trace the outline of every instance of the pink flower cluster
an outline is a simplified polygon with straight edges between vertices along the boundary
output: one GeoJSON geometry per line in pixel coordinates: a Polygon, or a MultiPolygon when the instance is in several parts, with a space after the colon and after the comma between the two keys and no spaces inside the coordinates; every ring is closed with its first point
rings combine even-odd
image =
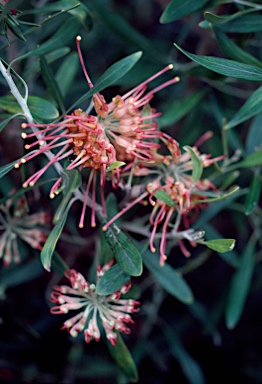
{"type": "Polygon", "coordinates": [[[26,201],[24,197],[22,197],[16,200],[10,197],[4,204],[0,206],[0,260],[2,257],[5,267],[9,266],[11,262],[19,263],[21,259],[19,248],[18,239],[20,239],[35,249],[42,250],[42,245],[46,240],[47,236],[45,231],[37,227],[43,225],[50,220],[50,214],[43,212],[39,212],[29,215],[26,208],[26,201]]]}
{"type": "Polygon", "coordinates": [[[103,275],[113,264],[113,260],[103,266],[99,266],[97,270],[97,277],[96,284],[91,284],[84,278],[82,274],[72,269],[65,271],[65,277],[70,281],[71,287],[65,285],[53,287],[54,291],[51,294],[51,302],[58,305],[51,308],[51,314],[65,314],[72,310],[79,311],[76,315],[64,322],[62,329],[67,329],[71,336],[76,337],[78,333],[84,331],[84,337],[87,344],[93,339],[98,342],[100,340],[101,334],[98,323],[99,318],[105,332],[107,338],[114,347],[117,341],[117,337],[116,330],[129,335],[130,331],[126,324],[132,324],[134,323],[130,315],[132,313],[138,312],[139,301],[127,299],[123,299],[122,295],[128,292],[131,287],[131,282],[125,284],[117,291],[107,296],[101,296],[96,293],[96,286],[103,275]]]}

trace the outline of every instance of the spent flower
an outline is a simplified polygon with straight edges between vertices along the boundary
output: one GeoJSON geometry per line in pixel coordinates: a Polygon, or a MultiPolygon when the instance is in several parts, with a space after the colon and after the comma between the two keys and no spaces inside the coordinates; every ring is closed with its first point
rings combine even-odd
{"type": "Polygon", "coordinates": [[[117,337],[116,330],[126,334],[130,334],[130,328],[125,324],[133,324],[134,322],[131,317],[130,313],[138,312],[139,302],[131,299],[123,299],[121,295],[128,292],[131,287],[131,282],[126,283],[117,291],[107,296],[101,296],[96,293],[96,287],[103,274],[114,264],[112,260],[102,267],[98,265],[97,272],[97,277],[96,284],[91,284],[84,278],[82,274],[73,269],[65,271],[65,277],[70,281],[71,287],[65,285],[53,287],[54,291],[51,294],[51,302],[58,304],[50,310],[52,314],[65,314],[72,310],[78,312],[75,316],[64,322],[62,329],[67,329],[71,336],[76,337],[78,333],[84,331],[85,342],[88,343],[93,339],[98,342],[101,336],[99,324],[102,324],[107,338],[114,347],[117,341],[117,337]]]}
{"type": "Polygon", "coordinates": [[[40,250],[42,249],[42,245],[48,237],[43,229],[38,228],[38,226],[43,225],[50,220],[50,214],[43,212],[39,212],[32,214],[28,214],[26,208],[26,201],[24,197],[22,197],[15,201],[10,197],[4,204],[0,205],[0,260],[2,257],[5,267],[9,266],[11,262],[19,263],[21,259],[18,240],[19,239],[25,242],[34,249],[40,250]]]}

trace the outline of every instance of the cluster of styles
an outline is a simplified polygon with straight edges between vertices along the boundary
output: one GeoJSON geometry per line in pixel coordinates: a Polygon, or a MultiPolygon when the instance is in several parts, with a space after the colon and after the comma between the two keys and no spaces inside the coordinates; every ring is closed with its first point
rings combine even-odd
{"type": "MultiPolygon", "coordinates": [[[[30,144],[26,144],[25,148],[32,151],[15,164],[16,168],[40,155],[49,153],[48,163],[24,182],[23,187],[33,186],[50,167],[64,159],[72,159],[66,170],[86,168],[90,170],[88,180],[84,183],[85,189],[81,216],[79,222],[80,229],[84,226],[87,207],[91,207],[91,226],[95,228],[97,200],[101,202],[100,209],[107,218],[104,187],[108,179],[114,188],[120,188],[126,192],[126,206],[103,226],[104,231],[133,206],[140,204],[152,206],[152,211],[148,218],[151,230],[147,232],[150,239],[150,250],[155,253],[157,248],[160,256],[160,266],[166,261],[166,244],[168,239],[176,239],[181,250],[186,257],[191,256],[185,245],[184,240],[188,240],[192,245],[204,234],[198,233],[198,238],[194,237],[190,225],[195,219],[201,209],[205,207],[206,191],[217,190],[208,179],[194,181],[192,176],[193,166],[192,154],[187,151],[182,153],[176,140],[158,129],[156,118],[162,114],[149,105],[156,92],[179,81],[178,76],[147,92],[148,83],[171,69],[173,65],[169,65],[124,95],[115,97],[107,104],[102,94],[96,93],[93,97],[94,114],[90,114],[78,109],[64,116],[62,122],[47,124],[22,123],[22,139],[30,139],[30,144]],[[96,197],[97,181],[100,186],[100,197],[96,197]],[[160,198],[159,191],[164,198],[160,198]]],[[[130,289],[130,284],[124,285],[120,290],[109,296],[98,296],[95,291],[95,285],[87,282],[81,274],[72,269],[65,273],[72,287],[65,286],[55,287],[50,300],[58,305],[50,310],[55,314],[66,313],[70,310],[83,310],[71,319],[66,321],[63,326],[73,337],[83,330],[86,342],[93,338],[97,341],[101,338],[97,320],[99,316],[109,342],[116,345],[116,334],[114,330],[129,334],[129,328],[124,324],[132,322],[129,313],[136,312],[139,303],[133,300],[124,300],[119,297],[130,289]]],[[[191,148],[203,167],[207,167],[225,157],[212,158],[210,154],[200,154],[198,147],[213,135],[207,131],[191,148]]],[[[80,48],[80,36],[76,40],[78,52],[84,73],[90,88],[93,86],[85,68],[80,48]]],[[[61,186],[63,177],[59,177],[50,189],[50,197],[54,198],[61,186]]],[[[97,269],[97,280],[113,264],[111,263],[97,269]]]]}

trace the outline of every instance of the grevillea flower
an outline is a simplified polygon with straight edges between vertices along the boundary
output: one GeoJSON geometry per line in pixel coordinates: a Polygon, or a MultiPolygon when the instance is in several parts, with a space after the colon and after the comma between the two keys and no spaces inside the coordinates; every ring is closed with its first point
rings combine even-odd
{"type": "MultiPolygon", "coordinates": [[[[91,226],[95,227],[95,191],[97,170],[100,174],[100,187],[102,204],[104,201],[103,189],[106,179],[106,174],[108,165],[116,161],[115,149],[106,136],[102,127],[97,117],[88,114],[79,109],[74,111],[71,115],[66,115],[65,120],[59,123],[47,124],[22,124],[22,128],[41,128],[41,131],[35,131],[31,133],[22,133],[22,138],[26,139],[36,137],[36,141],[31,144],[24,145],[26,149],[32,149],[36,146],[40,146],[40,148],[21,159],[15,166],[17,168],[22,164],[34,158],[40,154],[48,152],[58,147],[57,153],[52,156],[51,160],[41,169],[24,182],[23,187],[33,186],[50,166],[70,156],[74,155],[74,160],[67,166],[67,170],[78,168],[88,168],[91,170],[85,193],[83,208],[79,224],[80,229],[84,226],[84,218],[87,205],[89,190],[92,189],[92,209],[91,226]]],[[[63,178],[59,177],[50,190],[50,197],[54,199],[63,178]]],[[[117,185],[117,181],[119,178],[119,170],[116,169],[111,172],[113,186],[117,185]]]]}
{"type": "MultiPolygon", "coordinates": [[[[97,116],[90,115],[77,108],[71,115],[65,115],[62,122],[47,124],[22,124],[23,129],[30,127],[33,133],[22,133],[22,138],[27,139],[37,138],[33,143],[24,145],[26,149],[34,150],[14,165],[16,168],[39,155],[55,150],[55,154],[49,158],[48,163],[24,182],[23,187],[33,186],[49,167],[60,161],[73,155],[74,159],[66,169],[70,170],[76,168],[90,168],[90,174],[86,188],[82,212],[79,224],[80,229],[84,226],[84,219],[89,197],[89,191],[92,190],[92,199],[90,204],[92,208],[91,221],[91,226],[95,226],[96,181],[98,172],[100,177],[100,192],[103,211],[106,217],[104,190],[108,166],[112,165],[111,178],[112,185],[115,189],[119,185],[121,173],[118,164],[115,168],[112,164],[120,162],[128,163],[125,169],[131,169],[134,159],[145,160],[153,160],[159,144],[154,139],[162,138],[163,134],[157,131],[157,125],[154,118],[161,114],[152,109],[147,105],[156,92],[171,84],[176,83],[179,79],[175,78],[146,93],[147,84],[160,75],[171,69],[171,64],[123,96],[115,96],[111,103],[107,104],[101,94],[97,93],[92,97],[97,116]]],[[[85,68],[80,47],[81,38],[77,37],[76,41],[80,60],[86,78],[90,88],[94,87],[85,68]]],[[[52,199],[58,192],[62,180],[60,176],[49,191],[52,199]]]]}
{"type": "Polygon", "coordinates": [[[45,241],[47,237],[45,231],[36,227],[44,224],[50,220],[50,215],[44,212],[39,212],[29,215],[26,209],[26,202],[24,196],[15,202],[13,198],[8,199],[4,205],[0,205],[0,260],[2,257],[5,267],[9,266],[11,262],[19,263],[21,258],[20,256],[18,239],[21,239],[35,249],[42,250],[42,245],[45,241]]]}
{"type": "MultiPolygon", "coordinates": [[[[166,87],[179,81],[179,77],[176,77],[162,84],[149,92],[146,92],[148,83],[149,83],[167,71],[173,68],[172,63],[163,69],[152,76],[133,89],[122,96],[116,95],[109,104],[106,104],[103,96],[97,93],[93,98],[94,106],[105,133],[115,148],[117,160],[127,162],[131,161],[135,158],[143,160],[148,160],[152,159],[151,150],[159,147],[155,140],[163,135],[158,131],[158,127],[155,118],[162,114],[149,107],[149,103],[153,98],[155,93],[166,87]]],[[[87,72],[85,66],[80,47],[81,36],[78,36],[76,40],[78,52],[83,71],[87,80],[89,87],[92,89],[93,85],[87,72]]]]}
{"type": "MultiPolygon", "coordinates": [[[[101,334],[98,323],[101,323],[108,339],[114,347],[117,341],[117,336],[115,331],[119,331],[123,333],[130,334],[130,329],[125,325],[134,323],[129,313],[138,312],[138,308],[139,302],[133,300],[121,298],[122,294],[127,293],[131,287],[131,283],[129,282],[123,285],[122,288],[108,296],[99,296],[96,292],[96,285],[90,283],[84,278],[82,274],[73,269],[65,271],[66,278],[70,281],[71,287],[65,285],[53,287],[54,291],[51,294],[51,302],[58,304],[50,310],[52,314],[65,314],[72,310],[79,312],[76,315],[64,322],[62,329],[67,329],[71,336],[76,337],[78,333],[84,331],[84,337],[87,344],[93,339],[98,342],[101,334]]],[[[97,279],[96,284],[107,270],[112,266],[113,260],[102,267],[100,265],[97,270],[97,279]]]]}
{"type": "MultiPolygon", "coordinates": [[[[139,167],[137,173],[147,175],[158,173],[158,177],[153,179],[146,187],[146,191],[128,205],[114,217],[103,226],[103,230],[107,230],[110,225],[132,207],[143,200],[148,197],[153,209],[148,220],[152,226],[150,238],[150,250],[154,253],[156,250],[154,243],[158,228],[162,226],[160,245],[160,265],[163,265],[167,257],[165,253],[167,238],[168,228],[172,226],[176,232],[180,230],[183,224],[187,229],[193,220],[189,215],[194,212],[194,219],[200,209],[206,206],[201,202],[206,198],[205,191],[217,189],[208,179],[193,181],[192,173],[193,169],[193,162],[188,152],[181,154],[178,143],[168,135],[164,134],[162,140],[170,152],[170,156],[162,156],[162,162],[157,161],[155,164],[156,169],[152,169],[152,164],[147,165],[145,162],[140,169],[139,167]],[[169,202],[165,199],[156,198],[155,195],[159,191],[163,191],[168,198],[169,202]]],[[[202,136],[192,148],[199,159],[203,167],[207,167],[216,162],[224,158],[224,156],[213,158],[208,154],[201,154],[198,150],[199,145],[213,135],[209,132],[202,136]]],[[[182,238],[179,238],[179,244],[181,249],[185,256],[191,256],[185,247],[182,238]]]]}

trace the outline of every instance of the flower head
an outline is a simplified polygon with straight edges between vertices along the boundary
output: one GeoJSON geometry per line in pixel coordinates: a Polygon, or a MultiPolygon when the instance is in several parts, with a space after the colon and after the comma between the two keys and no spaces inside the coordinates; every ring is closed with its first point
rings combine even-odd
{"type": "MultiPolygon", "coordinates": [[[[31,133],[22,132],[22,139],[28,139],[37,138],[34,142],[24,145],[27,150],[34,150],[15,164],[16,168],[41,154],[46,154],[49,160],[45,166],[35,173],[24,182],[23,187],[33,186],[48,169],[69,156],[73,157],[72,162],[67,166],[66,170],[88,168],[90,172],[83,201],[83,206],[79,224],[80,229],[84,226],[84,218],[88,203],[92,207],[91,226],[95,227],[96,182],[98,173],[100,178],[100,193],[103,212],[106,217],[104,190],[108,166],[114,164],[126,163],[126,169],[130,169],[135,159],[146,161],[155,159],[156,150],[161,146],[155,140],[163,137],[163,133],[158,131],[158,127],[155,118],[161,114],[147,105],[156,92],[171,84],[175,83],[179,80],[178,77],[168,81],[151,91],[146,92],[148,83],[165,72],[171,69],[171,64],[123,96],[117,96],[113,98],[111,103],[107,104],[102,94],[96,93],[92,99],[97,116],[88,114],[79,109],[75,110],[72,114],[65,115],[63,121],[49,124],[23,123],[22,128],[31,128],[31,133]],[[91,191],[92,198],[89,202],[89,191],[91,191]]],[[[87,73],[80,48],[81,37],[78,36],[76,40],[79,57],[89,88],[94,87],[87,73]]],[[[119,164],[110,172],[112,185],[115,189],[119,185],[121,174],[119,164]]],[[[60,176],[49,191],[52,199],[58,192],[62,180],[60,176]]]]}
{"type": "MultiPolygon", "coordinates": [[[[71,115],[66,115],[62,122],[49,124],[22,124],[22,128],[31,127],[34,131],[31,133],[22,132],[22,138],[29,139],[36,137],[36,139],[33,143],[24,145],[27,150],[32,149],[36,146],[40,147],[24,157],[15,166],[17,169],[21,164],[30,160],[43,153],[49,153],[54,149],[58,149],[57,153],[53,155],[45,166],[26,180],[23,185],[25,187],[34,185],[50,166],[72,155],[75,159],[67,166],[67,170],[78,168],[87,168],[91,170],[86,189],[83,207],[79,225],[82,229],[84,225],[84,219],[88,198],[89,190],[92,189],[92,199],[93,205],[91,222],[91,226],[95,226],[95,214],[94,209],[96,200],[95,195],[96,173],[99,172],[100,176],[100,191],[103,196],[103,189],[106,179],[106,174],[108,165],[116,161],[115,150],[113,146],[109,141],[104,132],[101,125],[98,121],[97,117],[90,115],[79,109],[74,111],[71,115]],[[36,128],[41,128],[41,130],[35,130],[36,128]],[[93,188],[90,187],[93,182],[93,188]]],[[[50,197],[54,199],[63,178],[59,177],[50,190],[50,197]]],[[[119,178],[119,169],[111,171],[113,187],[119,178]]],[[[102,195],[102,201],[105,200],[102,195]]]]}
{"type": "MultiPolygon", "coordinates": [[[[64,322],[62,329],[67,329],[71,336],[76,337],[79,332],[84,331],[85,342],[88,343],[93,339],[98,342],[100,340],[99,318],[105,331],[107,339],[115,346],[117,339],[116,330],[128,334],[130,331],[126,324],[134,322],[129,314],[138,311],[139,302],[128,299],[122,299],[121,295],[127,293],[131,287],[131,283],[126,283],[117,291],[108,296],[101,296],[96,293],[96,285],[90,283],[84,278],[82,274],[73,269],[65,271],[65,275],[70,282],[71,287],[65,285],[61,286],[53,286],[54,291],[51,294],[51,302],[58,304],[50,310],[52,314],[63,314],[67,313],[71,310],[78,310],[78,313],[70,319],[64,322]]],[[[97,270],[97,283],[105,272],[112,266],[113,260],[102,267],[100,265],[97,270]]]]}
{"type": "Polygon", "coordinates": [[[45,241],[47,237],[45,232],[43,230],[36,227],[44,224],[50,220],[50,215],[44,212],[39,212],[29,215],[26,209],[26,202],[24,196],[16,201],[12,198],[8,199],[4,205],[0,205],[0,256],[3,260],[5,267],[8,267],[12,261],[15,263],[19,263],[21,258],[19,251],[18,240],[19,238],[31,246],[32,248],[40,250],[42,249],[42,245],[45,241]]]}
{"type": "MultiPolygon", "coordinates": [[[[207,206],[201,202],[207,198],[204,191],[217,189],[208,179],[199,180],[194,182],[192,175],[193,167],[193,162],[189,154],[186,152],[182,154],[179,148],[179,144],[174,139],[164,133],[161,139],[166,146],[170,153],[168,156],[155,155],[158,160],[153,163],[140,162],[140,167],[136,167],[134,174],[151,176],[155,176],[146,186],[146,191],[130,203],[114,217],[103,226],[104,231],[117,219],[136,204],[141,202],[147,197],[153,209],[149,217],[149,222],[152,227],[150,235],[150,250],[153,252],[157,251],[154,245],[155,240],[160,237],[160,244],[159,248],[160,256],[160,265],[163,265],[167,257],[165,252],[168,235],[177,237],[180,248],[185,256],[190,256],[183,242],[183,237],[176,233],[184,229],[188,229],[191,223],[197,216],[200,209],[207,206]],[[157,233],[161,227],[161,235],[157,233]],[[157,158],[160,156],[161,162],[157,158]],[[157,192],[162,191],[162,195],[157,192]]],[[[224,158],[224,156],[213,158],[208,154],[201,154],[197,147],[211,136],[210,131],[200,138],[192,148],[204,167],[210,166],[211,164],[224,158]]],[[[184,237],[194,244],[196,244],[185,230],[184,237]]],[[[202,231],[198,236],[202,235],[202,231]]]]}

